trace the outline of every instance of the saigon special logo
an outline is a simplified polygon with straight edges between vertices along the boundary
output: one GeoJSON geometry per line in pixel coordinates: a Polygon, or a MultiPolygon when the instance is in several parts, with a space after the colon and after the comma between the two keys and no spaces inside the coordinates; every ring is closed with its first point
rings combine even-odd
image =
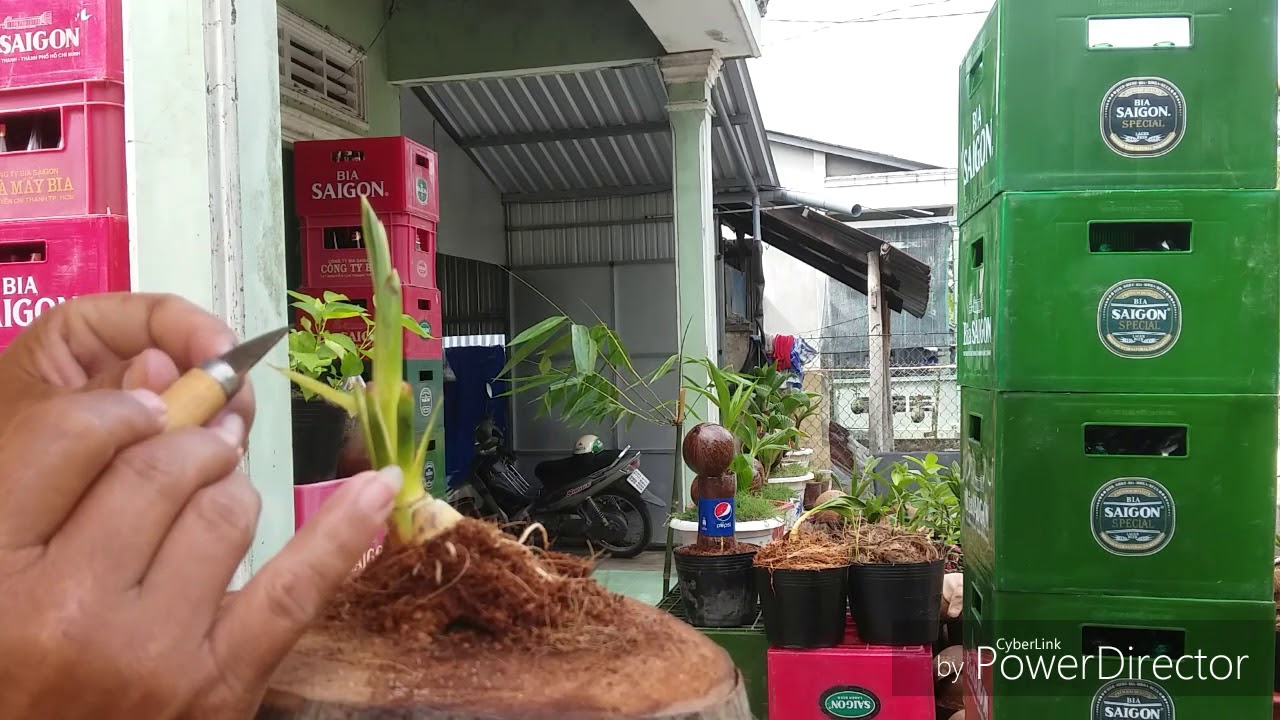
{"type": "Polygon", "coordinates": [[[436,475],[434,461],[429,460],[424,464],[423,471],[423,477],[425,488],[429,490],[432,489],[436,475]]]}
{"type": "Polygon", "coordinates": [[[1175,716],[1173,701],[1169,693],[1157,684],[1141,679],[1120,679],[1108,683],[1100,688],[1093,698],[1091,716],[1095,720],[1174,720],[1175,716]]]}
{"type": "Polygon", "coordinates": [[[1179,299],[1170,287],[1158,281],[1145,279],[1124,280],[1114,285],[1104,293],[1097,310],[1098,335],[1104,346],[1114,354],[1127,358],[1148,358],[1157,357],[1169,351],[1179,339],[1182,319],[1179,299]]]}
{"type": "Polygon", "coordinates": [[[1186,117],[1186,102],[1183,93],[1169,81],[1153,77],[1140,77],[1123,80],[1115,85],[1104,95],[1101,107],[1101,132],[1104,140],[1110,149],[1121,156],[1135,158],[1161,156],[1173,150],[1179,143],[1185,133],[1186,117]]]}
{"type": "Polygon", "coordinates": [[[433,395],[431,387],[422,387],[419,393],[419,409],[422,416],[427,417],[431,414],[433,403],[433,395]]]}
{"type": "Polygon", "coordinates": [[[1098,543],[1106,550],[1116,555],[1131,556],[1149,556],[1157,553],[1167,546],[1176,530],[1175,503],[1169,491],[1159,483],[1145,478],[1119,478],[1104,484],[1094,496],[1091,507],[1091,530],[1098,543]]]}
{"type": "Polygon", "coordinates": [[[427,204],[429,199],[429,188],[428,181],[424,178],[418,177],[415,184],[416,197],[418,204],[427,204]]]}
{"type": "Polygon", "coordinates": [[[824,715],[835,720],[854,719],[867,719],[876,717],[880,713],[881,706],[877,697],[870,691],[864,688],[853,686],[831,688],[823,693],[819,701],[820,709],[824,715]]]}

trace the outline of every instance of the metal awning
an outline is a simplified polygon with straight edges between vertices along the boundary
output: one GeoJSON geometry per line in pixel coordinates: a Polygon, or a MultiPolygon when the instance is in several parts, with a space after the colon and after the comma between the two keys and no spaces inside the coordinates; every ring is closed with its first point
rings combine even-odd
{"type": "MultiPolygon", "coordinates": [[[[673,147],[668,119],[666,87],[656,60],[622,66],[546,74],[471,79],[430,83],[413,90],[454,140],[488,176],[508,202],[562,200],[609,195],[671,191],[673,179],[673,147]]],[[[726,60],[713,93],[712,153],[716,191],[778,187],[777,175],[745,60],[726,60]]]]}
{"type": "MultiPolygon", "coordinates": [[[[865,295],[868,291],[868,252],[881,252],[882,289],[888,306],[896,312],[906,312],[918,318],[925,315],[930,294],[931,268],[925,263],[869,233],[838,222],[811,208],[764,206],[759,214],[763,241],[865,295]]],[[[732,212],[721,213],[720,219],[744,235],[750,235],[752,228],[750,205],[745,203],[728,203],[719,206],[732,212]]]]}

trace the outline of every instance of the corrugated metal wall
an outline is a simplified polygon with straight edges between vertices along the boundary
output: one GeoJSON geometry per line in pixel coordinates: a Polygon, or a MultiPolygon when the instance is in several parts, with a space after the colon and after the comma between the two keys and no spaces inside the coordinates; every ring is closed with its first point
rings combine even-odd
{"type": "MultiPolygon", "coordinates": [[[[903,313],[893,313],[890,326],[892,348],[905,348],[933,346],[944,347],[950,345],[952,336],[946,310],[950,253],[953,232],[949,222],[939,221],[920,225],[867,228],[868,232],[901,249],[929,265],[931,269],[931,284],[928,308],[925,317],[919,318],[903,313]]],[[[865,295],[834,281],[829,281],[828,299],[824,313],[823,354],[867,353],[867,301],[865,295]]]]}
{"type": "Polygon", "coordinates": [[[507,333],[509,280],[508,272],[498,266],[457,256],[439,255],[437,272],[442,297],[444,336],[501,335],[507,333]]]}
{"type": "Polygon", "coordinates": [[[638,196],[554,203],[510,204],[506,206],[509,263],[513,267],[571,265],[587,263],[632,262],[673,259],[674,249],[673,202],[670,194],[650,194],[638,196]]]}
{"type": "MultiPolygon", "coordinates": [[[[597,200],[507,205],[508,256],[518,279],[510,278],[511,334],[517,333],[550,315],[563,311],[582,324],[607,323],[622,337],[640,373],[651,372],[676,350],[673,206],[670,193],[597,200]]],[[[672,430],[637,421],[631,429],[606,427],[568,427],[554,418],[538,417],[531,397],[516,397],[510,439],[526,473],[538,462],[570,453],[576,438],[587,433],[597,434],[606,445],[641,450],[643,470],[653,483],[651,491],[661,498],[669,497],[672,479],[672,430]]],[[[656,392],[662,397],[674,398],[679,384],[674,374],[656,392]]],[[[665,510],[652,508],[656,528],[665,518],[665,510]]]]}

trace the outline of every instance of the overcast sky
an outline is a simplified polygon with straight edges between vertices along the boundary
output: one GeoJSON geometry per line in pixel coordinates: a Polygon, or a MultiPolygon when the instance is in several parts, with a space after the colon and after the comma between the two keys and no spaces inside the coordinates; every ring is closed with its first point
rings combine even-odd
{"type": "Polygon", "coordinates": [[[748,62],[767,128],[948,167],[956,165],[958,67],[994,0],[771,0],[763,25],[763,56],[748,62]],[[843,22],[792,22],[810,20],[843,22]]]}
{"type": "Polygon", "coordinates": [[[956,166],[958,67],[992,4],[990,0],[771,0],[763,26],[763,56],[749,63],[766,128],[949,167],[956,166]],[[840,23],[788,22],[794,20],[845,21],[840,23]]]}

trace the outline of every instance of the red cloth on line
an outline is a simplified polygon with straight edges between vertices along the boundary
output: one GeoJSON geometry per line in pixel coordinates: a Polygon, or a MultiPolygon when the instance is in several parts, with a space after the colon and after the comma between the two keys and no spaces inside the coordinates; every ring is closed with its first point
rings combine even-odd
{"type": "Polygon", "coordinates": [[[795,340],[794,336],[786,335],[777,335],[774,340],[773,354],[777,365],[778,370],[790,370],[792,365],[792,353],[795,344],[795,340]]]}

